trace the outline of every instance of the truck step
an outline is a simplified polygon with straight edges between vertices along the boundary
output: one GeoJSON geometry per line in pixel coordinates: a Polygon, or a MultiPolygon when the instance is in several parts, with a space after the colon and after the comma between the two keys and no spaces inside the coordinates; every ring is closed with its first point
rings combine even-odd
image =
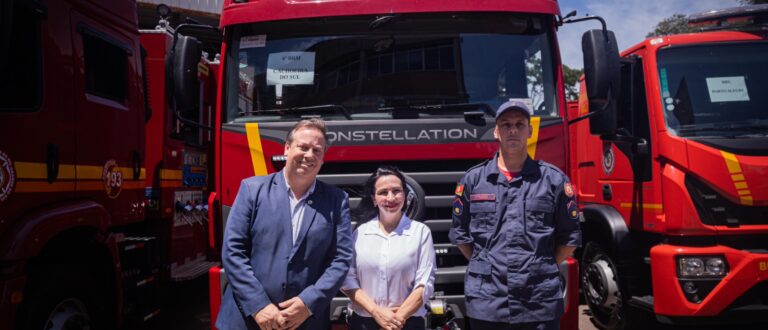
{"type": "Polygon", "coordinates": [[[646,310],[653,311],[654,307],[654,298],[651,294],[647,296],[632,296],[630,300],[629,301],[629,305],[630,305],[634,307],[646,310]]]}
{"type": "Polygon", "coordinates": [[[181,266],[171,268],[171,281],[177,282],[182,281],[190,280],[198,277],[207,273],[210,268],[215,266],[219,266],[221,264],[217,262],[208,261],[204,260],[197,260],[188,262],[181,266]]]}

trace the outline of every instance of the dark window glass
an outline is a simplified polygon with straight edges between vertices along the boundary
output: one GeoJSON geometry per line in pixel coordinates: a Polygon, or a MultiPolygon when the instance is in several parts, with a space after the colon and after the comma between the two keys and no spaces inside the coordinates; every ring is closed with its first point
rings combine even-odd
{"type": "Polygon", "coordinates": [[[661,102],[668,131],[672,134],[685,137],[720,136],[737,136],[766,133],[768,125],[768,112],[764,109],[768,101],[768,61],[768,42],[714,43],[705,45],[679,46],[659,50],[658,55],[659,85],[662,98],[654,102],[661,102]]]}
{"type": "Polygon", "coordinates": [[[408,53],[408,61],[409,71],[422,71],[423,69],[423,64],[422,66],[423,58],[423,53],[420,49],[416,51],[412,51],[408,53]]]}
{"type": "Polygon", "coordinates": [[[395,54],[395,72],[404,72],[408,70],[408,53],[404,51],[400,51],[395,54]]]}
{"type": "Polygon", "coordinates": [[[380,71],[382,74],[386,74],[394,72],[393,71],[393,62],[392,55],[390,54],[386,54],[381,56],[380,65],[380,71]]]}
{"type": "Polygon", "coordinates": [[[125,50],[115,45],[89,33],[83,33],[83,46],[85,69],[86,92],[95,95],[120,102],[124,102],[127,97],[127,87],[128,83],[127,74],[127,55],[125,50]]]}
{"type": "Polygon", "coordinates": [[[556,69],[546,17],[524,14],[450,14],[414,14],[404,15],[373,31],[369,28],[374,17],[352,17],[246,24],[236,26],[231,34],[232,60],[228,61],[225,96],[226,121],[290,121],[303,116],[321,116],[326,119],[343,120],[391,119],[396,115],[393,109],[410,111],[410,116],[440,118],[464,117],[466,111],[486,111],[491,118],[494,109],[512,97],[530,103],[539,117],[558,117],[556,69]],[[241,46],[243,38],[267,33],[269,38],[262,47],[241,46]],[[282,78],[274,72],[278,68],[296,73],[282,78]],[[284,59],[287,53],[296,58],[287,64],[284,59]]]}
{"type": "Polygon", "coordinates": [[[427,71],[434,71],[438,70],[440,65],[438,49],[436,48],[429,48],[425,50],[425,66],[427,71]]]}
{"type": "Polygon", "coordinates": [[[41,88],[42,84],[41,69],[41,50],[39,34],[39,18],[29,9],[16,7],[14,11],[8,48],[13,51],[6,52],[0,61],[0,108],[1,112],[36,111],[41,101],[41,88]]]}
{"type": "Polygon", "coordinates": [[[350,66],[349,81],[349,82],[353,82],[358,80],[360,72],[360,64],[359,62],[355,62],[350,66]]]}
{"type": "Polygon", "coordinates": [[[440,69],[443,70],[453,70],[454,68],[454,64],[453,47],[441,47],[440,50],[440,69]]]}
{"type": "Polygon", "coordinates": [[[379,73],[379,59],[378,57],[374,57],[367,60],[367,76],[370,77],[374,77],[378,75],[379,73]]]}

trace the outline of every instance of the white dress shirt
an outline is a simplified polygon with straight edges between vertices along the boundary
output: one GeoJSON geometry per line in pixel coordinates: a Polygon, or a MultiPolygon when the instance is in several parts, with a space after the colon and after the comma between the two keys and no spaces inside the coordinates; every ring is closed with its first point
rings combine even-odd
{"type": "Polygon", "coordinates": [[[307,197],[314,192],[316,184],[316,179],[312,184],[308,190],[300,198],[296,199],[292,191],[287,179],[284,174],[285,183],[288,188],[289,201],[290,207],[291,220],[292,228],[292,243],[295,245],[297,238],[301,228],[304,213],[307,202],[306,201],[307,197]]]}
{"type": "MultiPolygon", "coordinates": [[[[422,223],[414,221],[403,215],[396,229],[387,234],[380,229],[378,218],[368,221],[357,228],[353,235],[353,239],[355,250],[348,274],[342,287],[343,290],[362,289],[378,306],[387,307],[400,306],[415,288],[424,286],[423,300],[426,304],[434,290],[434,282],[436,269],[434,248],[430,229],[422,223]]],[[[363,308],[351,302],[350,307],[356,314],[365,317],[372,317],[363,308]]],[[[412,316],[422,316],[426,315],[426,309],[420,308],[412,316]]]]}

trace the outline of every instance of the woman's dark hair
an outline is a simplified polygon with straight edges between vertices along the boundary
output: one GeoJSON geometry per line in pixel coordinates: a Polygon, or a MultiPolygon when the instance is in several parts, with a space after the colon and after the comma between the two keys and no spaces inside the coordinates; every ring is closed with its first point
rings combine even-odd
{"type": "Polygon", "coordinates": [[[378,208],[374,206],[373,196],[375,192],[375,185],[378,179],[382,177],[391,175],[395,176],[400,180],[405,196],[402,208],[402,210],[407,209],[408,200],[407,196],[409,192],[404,176],[396,166],[382,165],[373,172],[368,178],[363,188],[363,195],[359,204],[351,213],[352,220],[361,224],[370,220],[378,214],[378,208]]]}

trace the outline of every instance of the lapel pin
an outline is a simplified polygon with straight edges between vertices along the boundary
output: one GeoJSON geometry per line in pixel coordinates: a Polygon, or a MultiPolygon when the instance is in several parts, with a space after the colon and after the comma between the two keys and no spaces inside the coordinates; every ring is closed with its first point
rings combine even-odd
{"type": "Polygon", "coordinates": [[[308,203],[310,205],[314,204],[313,203],[313,201],[312,200],[308,200],[307,204],[308,203]]]}

